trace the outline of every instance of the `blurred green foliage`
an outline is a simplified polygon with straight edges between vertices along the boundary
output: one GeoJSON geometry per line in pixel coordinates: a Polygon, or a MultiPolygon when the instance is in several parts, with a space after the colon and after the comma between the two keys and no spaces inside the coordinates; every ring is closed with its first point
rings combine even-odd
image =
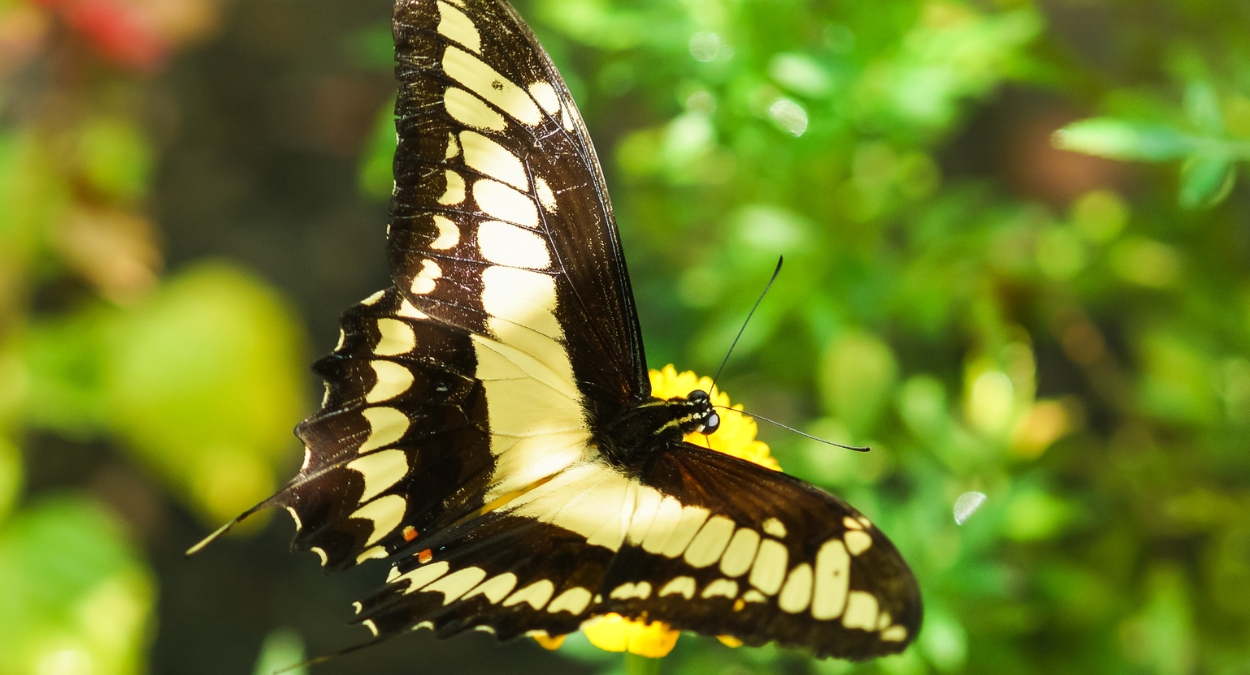
{"type": "MultiPolygon", "coordinates": [[[[1081,0],[900,0],[884,3],[771,0],[535,0],[517,3],[568,79],[605,164],[642,314],[650,361],[712,373],[779,255],[787,268],[748,329],[722,382],[737,401],[830,440],[874,446],[867,455],[842,452],[786,434],[765,432],[785,470],[836,491],[871,516],[898,544],[920,579],[926,602],[925,628],[908,653],[870,663],[820,662],[775,647],[733,650],[709,639],[685,637],[658,668],[674,675],[737,673],[1250,673],[1250,201],[1235,176],[1250,155],[1250,8],[1240,2],[1081,0]]],[[[279,292],[234,261],[192,265],[165,276],[149,201],[164,149],[141,104],[155,81],[97,64],[78,73],[38,69],[58,42],[95,44],[86,27],[55,34],[56,3],[0,2],[0,111],[0,592],[0,673],[139,673],[160,584],[110,508],[82,496],[21,492],[43,435],[118,448],[159,488],[213,525],[263,496],[299,457],[289,427],[308,409],[301,372],[308,357],[297,316],[279,292]],[[100,612],[129,619],[98,626],[100,612]]],[[[387,199],[394,134],[388,102],[363,140],[358,179],[362,199],[387,199]]],[[[374,73],[389,69],[386,15],[342,42],[341,61],[374,73]]],[[[602,673],[642,672],[573,635],[556,654],[602,673]]],[[[299,638],[275,632],[256,670],[299,660],[299,638]]]]}

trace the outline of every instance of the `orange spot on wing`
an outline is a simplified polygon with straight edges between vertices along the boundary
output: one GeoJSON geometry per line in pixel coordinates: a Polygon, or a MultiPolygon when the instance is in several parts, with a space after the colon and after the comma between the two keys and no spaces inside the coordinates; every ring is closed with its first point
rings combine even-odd
{"type": "Polygon", "coordinates": [[[419,562],[423,564],[430,562],[432,560],[433,556],[431,549],[425,549],[418,553],[417,557],[419,562]]]}
{"type": "Polygon", "coordinates": [[[405,541],[410,542],[415,540],[419,535],[418,531],[414,527],[410,526],[405,526],[402,531],[402,535],[405,541]]]}

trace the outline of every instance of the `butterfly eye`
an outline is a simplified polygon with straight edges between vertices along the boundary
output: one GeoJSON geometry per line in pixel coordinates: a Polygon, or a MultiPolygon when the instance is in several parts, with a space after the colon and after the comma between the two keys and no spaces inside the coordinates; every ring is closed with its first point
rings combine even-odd
{"type": "Polygon", "coordinates": [[[687,401],[695,404],[707,402],[710,398],[708,394],[701,390],[696,390],[687,395],[687,401]]]}
{"type": "Polygon", "coordinates": [[[719,415],[714,412],[710,412],[704,420],[701,432],[706,435],[710,435],[715,432],[716,432],[719,427],[720,421],[719,415]]]}

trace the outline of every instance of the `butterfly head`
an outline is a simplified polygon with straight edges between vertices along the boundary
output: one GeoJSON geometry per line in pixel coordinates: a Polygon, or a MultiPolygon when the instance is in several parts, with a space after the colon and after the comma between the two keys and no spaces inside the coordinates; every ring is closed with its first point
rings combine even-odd
{"type": "Polygon", "coordinates": [[[683,424],[683,432],[688,433],[698,432],[709,436],[718,429],[720,424],[719,415],[714,411],[709,394],[701,390],[695,390],[686,396],[685,403],[690,409],[689,421],[683,424]]]}

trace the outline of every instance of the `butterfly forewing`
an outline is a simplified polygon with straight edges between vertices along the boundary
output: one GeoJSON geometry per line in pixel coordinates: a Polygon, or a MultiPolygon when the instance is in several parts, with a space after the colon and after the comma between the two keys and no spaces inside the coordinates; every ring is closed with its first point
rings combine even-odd
{"type": "Polygon", "coordinates": [[[683,443],[657,455],[641,479],[650,498],[637,500],[626,541],[604,580],[604,605],[595,609],[668,622],[675,628],[733,637],[755,646],[774,640],[785,646],[805,648],[825,657],[863,658],[898,652],[917,634],[921,617],[920,595],[914,577],[891,542],[863,515],[837,498],[789,476],[719,453],[683,443]]]}
{"type": "Polygon", "coordinates": [[[645,364],[627,276],[606,191],[592,145],[567,88],[534,37],[508,5],[492,0],[401,0],[396,4],[395,26],[400,92],[396,106],[399,143],[395,160],[396,185],[389,238],[392,265],[397,282],[417,307],[436,317],[506,343],[523,344],[562,377],[572,375],[593,397],[584,403],[613,416],[646,390],[645,364]]]}

